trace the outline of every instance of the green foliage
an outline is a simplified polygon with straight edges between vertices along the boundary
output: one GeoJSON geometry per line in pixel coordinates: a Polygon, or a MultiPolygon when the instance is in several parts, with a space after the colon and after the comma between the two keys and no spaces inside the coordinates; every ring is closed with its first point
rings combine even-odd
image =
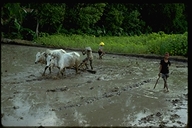
{"type": "Polygon", "coordinates": [[[124,17],[125,17],[125,18],[123,22],[122,27],[123,27],[125,32],[128,32],[128,35],[135,35],[135,34],[139,35],[141,34],[143,30],[141,29],[144,27],[145,23],[144,21],[140,20],[140,12],[137,10],[133,10],[133,11],[127,14],[127,12],[124,17]]]}
{"type": "Polygon", "coordinates": [[[1,19],[3,23],[3,24],[9,22],[12,18],[15,19],[19,19],[17,20],[21,23],[23,19],[23,15],[24,13],[22,9],[23,8],[21,8],[19,3],[6,3],[2,8],[1,15],[1,19]]]}
{"type": "MultiPolygon", "coordinates": [[[[180,34],[186,32],[188,29],[188,25],[187,20],[188,16],[187,7],[190,7],[186,4],[180,3],[168,3],[164,4],[160,3],[155,4],[117,3],[4,3],[1,9],[1,18],[2,30],[1,35],[8,37],[15,38],[26,38],[22,31],[23,28],[36,32],[37,37],[39,33],[58,34],[71,35],[76,34],[81,35],[88,34],[86,35],[105,36],[130,36],[146,34],[157,33],[160,31],[163,31],[167,34],[180,34]]],[[[161,48],[165,47],[163,44],[161,48]]]]}
{"type": "Polygon", "coordinates": [[[122,33],[121,28],[122,30],[121,26],[123,22],[124,18],[123,13],[125,9],[126,11],[126,8],[121,4],[109,4],[106,8],[104,15],[104,18],[102,20],[106,21],[104,23],[105,28],[109,31],[109,35],[110,35],[113,34],[111,35],[121,36],[121,31],[122,33]]]}
{"type": "Polygon", "coordinates": [[[5,37],[22,38],[22,35],[20,33],[22,27],[21,25],[23,18],[23,13],[24,13],[19,3],[7,3],[0,9],[2,9],[1,14],[1,19],[2,31],[3,29],[2,33],[6,33],[1,35],[5,35],[5,37]]]}
{"type": "Polygon", "coordinates": [[[166,31],[169,32],[171,32],[171,29],[174,28],[174,31],[175,29],[177,33],[181,33],[184,29],[186,32],[187,28],[187,21],[185,17],[184,18],[185,5],[180,3],[174,3],[172,4],[168,4],[164,5],[164,8],[163,13],[166,17],[167,20],[172,27],[172,28],[167,26],[168,25],[163,25],[166,27],[166,31]]]}
{"type": "Polygon", "coordinates": [[[183,34],[170,34],[172,35],[162,34],[160,35],[156,33],[150,34],[149,38],[150,38],[147,45],[148,45],[148,53],[153,53],[162,55],[166,52],[169,52],[171,56],[172,55],[176,55],[187,56],[188,44],[187,40],[188,34],[187,32],[183,34]]]}
{"type": "Polygon", "coordinates": [[[153,32],[163,31],[170,34],[171,33],[185,33],[183,32],[187,31],[187,22],[185,14],[185,5],[182,3],[167,3],[165,4],[144,4],[140,7],[142,8],[140,12],[142,17],[143,21],[145,21],[146,27],[148,26],[152,29],[152,33],[153,32]]]}
{"type": "Polygon", "coordinates": [[[31,40],[31,41],[35,39],[36,37],[36,35],[34,31],[28,28],[22,28],[21,34],[24,35],[23,38],[25,40],[31,40]]]}
{"type": "Polygon", "coordinates": [[[147,34],[139,36],[135,35],[136,36],[115,36],[95,37],[93,34],[92,36],[86,35],[62,35],[60,34],[47,36],[43,36],[36,39],[35,42],[42,44],[46,46],[53,46],[65,48],[71,48],[82,49],[88,46],[92,47],[93,51],[97,52],[99,45],[100,42],[104,42],[105,44],[104,48],[106,52],[121,53],[128,54],[126,53],[139,54],[153,54],[162,55],[166,52],[168,52],[173,56],[187,56],[188,45],[187,40],[188,34],[187,32],[183,34],[166,34],[162,31],[158,33],[147,34]]]}
{"type": "Polygon", "coordinates": [[[169,42],[173,42],[171,44],[170,53],[174,55],[180,55],[187,56],[188,48],[188,43],[187,42],[188,38],[187,40],[188,34],[189,33],[185,33],[183,34],[179,34],[174,36],[172,40],[169,42]]]}
{"type": "Polygon", "coordinates": [[[57,32],[57,29],[60,28],[61,25],[64,19],[65,11],[65,4],[49,3],[45,3],[41,4],[38,4],[38,6],[35,6],[37,10],[37,14],[36,14],[38,21],[39,19],[40,24],[40,28],[44,30],[45,31],[49,31],[47,32],[52,33],[57,32]]]}
{"type": "Polygon", "coordinates": [[[87,4],[87,6],[81,8],[79,12],[79,21],[81,22],[78,22],[79,26],[84,30],[88,29],[88,28],[93,26],[91,25],[97,23],[98,19],[99,21],[103,13],[105,5],[104,3],[97,3],[95,4],[87,4]]]}

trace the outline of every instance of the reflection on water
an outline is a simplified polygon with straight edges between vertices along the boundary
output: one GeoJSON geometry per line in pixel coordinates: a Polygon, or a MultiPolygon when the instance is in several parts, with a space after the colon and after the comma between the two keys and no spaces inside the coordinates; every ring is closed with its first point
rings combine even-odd
{"type": "Polygon", "coordinates": [[[85,118],[85,115],[84,115],[76,110],[75,109],[74,117],[74,121],[77,121],[78,122],[78,126],[89,126],[88,122],[85,118]]]}
{"type": "Polygon", "coordinates": [[[30,104],[28,103],[30,102],[22,100],[18,95],[18,97],[14,97],[16,98],[12,101],[14,107],[4,108],[2,108],[2,113],[4,113],[4,117],[2,119],[2,125],[5,126],[41,126],[39,125],[46,126],[54,126],[62,124],[65,122],[61,122],[60,119],[58,119],[54,111],[51,110],[49,104],[43,103],[30,104]],[[8,115],[5,113],[9,113],[8,115]]]}
{"type": "Polygon", "coordinates": [[[188,111],[187,106],[187,101],[183,101],[183,105],[180,106],[178,110],[177,108],[176,114],[181,116],[180,117],[179,119],[180,121],[185,123],[186,124],[187,124],[188,114],[186,113],[188,113],[187,109],[188,111]]]}

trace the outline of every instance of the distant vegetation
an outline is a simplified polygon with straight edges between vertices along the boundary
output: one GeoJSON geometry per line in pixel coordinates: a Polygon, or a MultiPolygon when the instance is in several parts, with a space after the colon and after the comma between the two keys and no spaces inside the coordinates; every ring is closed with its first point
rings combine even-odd
{"type": "Polygon", "coordinates": [[[185,3],[162,3],[152,4],[144,3],[146,4],[128,3],[3,3],[1,7],[1,36],[5,37],[14,38],[18,38],[28,40],[32,40],[37,37],[42,35],[42,33],[46,33],[50,35],[55,34],[66,34],[70,35],[75,34],[80,35],[87,34],[85,35],[106,36],[130,36],[146,34],[155,33],[162,31],[167,34],[182,34],[188,31],[188,21],[187,23],[188,15],[189,5],[185,3]]]}
{"type": "Polygon", "coordinates": [[[71,36],[63,35],[53,35],[40,37],[34,41],[36,42],[36,43],[45,45],[46,46],[53,46],[67,48],[75,48],[82,49],[88,46],[92,47],[93,51],[97,51],[99,46],[99,44],[102,40],[105,44],[104,48],[106,52],[120,53],[124,53],[149,54],[153,54],[162,55],[166,52],[169,52],[172,56],[176,55],[181,56],[187,56],[188,44],[187,40],[188,34],[187,32],[183,34],[166,34],[162,32],[158,32],[160,33],[144,34],[143,34],[139,36],[109,36],[99,37],[84,35],[69,35],[71,36]]]}
{"type": "Polygon", "coordinates": [[[95,50],[97,50],[99,42],[105,42],[105,50],[108,52],[128,53],[149,54],[162,54],[166,51],[170,52],[171,55],[176,55],[187,56],[188,42],[187,43],[188,31],[188,21],[187,23],[188,15],[189,5],[185,3],[164,3],[150,4],[146,3],[142,4],[132,3],[70,3],[3,3],[1,7],[1,38],[20,39],[24,40],[35,41],[38,43],[46,45],[59,46],[75,48],[82,48],[89,45],[95,50]]]}

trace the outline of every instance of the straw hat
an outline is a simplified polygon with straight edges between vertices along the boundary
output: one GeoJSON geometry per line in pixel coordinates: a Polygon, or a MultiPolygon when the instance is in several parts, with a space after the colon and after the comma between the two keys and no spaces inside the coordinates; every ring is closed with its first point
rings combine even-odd
{"type": "Polygon", "coordinates": [[[101,43],[98,45],[103,46],[105,45],[103,42],[99,42],[101,43]]]}

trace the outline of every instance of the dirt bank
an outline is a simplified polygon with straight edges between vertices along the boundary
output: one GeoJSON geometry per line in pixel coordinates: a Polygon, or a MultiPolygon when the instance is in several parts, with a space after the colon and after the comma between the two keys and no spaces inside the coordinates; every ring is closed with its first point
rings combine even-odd
{"type": "MultiPolygon", "coordinates": [[[[170,90],[167,94],[163,89],[163,80],[160,79],[155,89],[153,89],[158,73],[159,59],[152,59],[106,54],[102,60],[98,59],[98,55],[94,52],[93,68],[97,71],[95,75],[88,72],[82,72],[76,75],[74,70],[70,69],[66,70],[65,76],[61,77],[56,76],[58,69],[55,68],[51,74],[46,73],[46,76],[42,76],[44,65],[34,63],[35,59],[35,54],[39,51],[44,51],[46,48],[41,47],[1,44],[1,118],[3,126],[88,126],[132,126],[147,127],[151,126],[176,127],[182,127],[186,126],[188,117],[188,67],[187,62],[181,62],[172,60],[172,65],[170,68],[170,76],[168,79],[168,85],[170,90]]],[[[85,57],[80,52],[82,60],[85,57]]]]}

